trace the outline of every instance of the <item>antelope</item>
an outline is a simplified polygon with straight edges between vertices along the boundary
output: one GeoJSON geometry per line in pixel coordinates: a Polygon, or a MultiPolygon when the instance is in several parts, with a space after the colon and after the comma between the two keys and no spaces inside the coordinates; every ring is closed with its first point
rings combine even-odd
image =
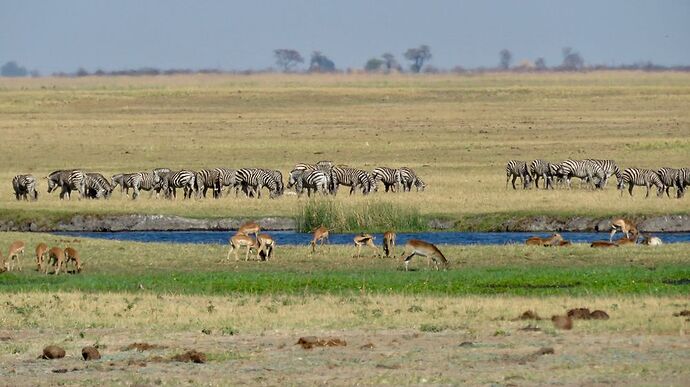
{"type": "Polygon", "coordinates": [[[616,241],[615,243],[619,246],[628,245],[630,244],[635,245],[637,241],[638,237],[638,234],[636,230],[632,230],[631,234],[630,232],[630,237],[626,238],[622,238],[616,241]]]}
{"type": "Polygon", "coordinates": [[[384,233],[383,238],[383,249],[386,257],[395,256],[394,249],[395,249],[396,233],[392,231],[388,231],[384,233]]]}
{"type": "Polygon", "coordinates": [[[24,254],[25,249],[25,245],[23,241],[17,240],[12,243],[9,248],[6,265],[8,271],[11,271],[13,266],[13,260],[17,260],[16,261],[19,271],[21,271],[21,263],[19,259],[19,256],[24,254]]]}
{"type": "Polygon", "coordinates": [[[360,234],[355,236],[353,240],[357,249],[357,258],[361,257],[361,249],[363,245],[367,246],[373,249],[378,257],[380,254],[378,248],[375,246],[374,241],[375,237],[369,234],[365,233],[360,234]]]}
{"type": "Polygon", "coordinates": [[[250,234],[254,234],[255,238],[257,238],[260,231],[260,225],[254,222],[247,222],[242,225],[235,234],[240,234],[248,236],[250,234]]]}
{"type": "Polygon", "coordinates": [[[409,262],[415,254],[432,259],[435,264],[436,270],[439,270],[439,261],[447,268],[449,263],[447,259],[435,245],[421,240],[412,239],[407,242],[404,247],[404,251],[400,258],[404,257],[405,271],[408,271],[409,262]]]}
{"type": "Polygon", "coordinates": [[[562,237],[559,233],[555,233],[547,238],[535,237],[531,237],[526,240],[526,245],[552,246],[560,246],[562,241],[564,241],[562,237]]]}
{"type": "Polygon", "coordinates": [[[64,258],[65,270],[67,273],[67,266],[70,261],[74,261],[77,273],[80,273],[82,268],[79,252],[75,249],[71,247],[64,248],[64,258]]]}
{"type": "Polygon", "coordinates": [[[244,234],[237,233],[229,239],[230,247],[227,258],[225,259],[230,260],[230,254],[234,251],[237,262],[239,260],[237,251],[243,246],[246,246],[247,250],[246,252],[245,261],[248,261],[249,257],[249,253],[251,248],[257,248],[257,243],[255,239],[244,234]]]}
{"type": "Polygon", "coordinates": [[[607,241],[595,241],[590,244],[590,247],[597,248],[604,248],[615,247],[619,247],[619,245],[615,243],[607,241]]]}
{"type": "Polygon", "coordinates": [[[60,268],[64,262],[65,258],[64,250],[58,247],[52,247],[48,252],[48,259],[46,264],[45,273],[47,275],[51,262],[52,261],[55,268],[54,275],[58,275],[60,268]]]}
{"type": "Polygon", "coordinates": [[[312,248],[312,253],[316,252],[315,251],[317,241],[321,241],[321,246],[323,246],[324,240],[328,241],[329,235],[329,230],[323,226],[319,226],[315,231],[314,229],[313,238],[310,244],[312,248]]]}
{"type": "Polygon", "coordinates": [[[618,231],[620,231],[626,234],[626,238],[629,238],[629,234],[634,231],[637,234],[638,231],[636,225],[631,221],[621,218],[614,218],[611,225],[612,229],[610,235],[610,242],[612,242],[614,234],[618,231]]]}
{"type": "Polygon", "coordinates": [[[644,236],[642,243],[642,244],[650,246],[659,246],[663,244],[662,240],[658,237],[652,236],[646,235],[648,236],[644,236]]]}
{"type": "Polygon", "coordinates": [[[260,259],[260,255],[263,250],[264,253],[264,260],[269,260],[270,258],[274,258],[274,250],[276,246],[276,241],[269,235],[264,233],[258,235],[257,241],[259,245],[257,255],[257,259],[260,259]]]}
{"type": "Polygon", "coordinates": [[[36,257],[37,271],[39,271],[40,272],[44,261],[47,256],[48,250],[48,246],[44,243],[39,243],[36,247],[35,251],[36,257]]]}

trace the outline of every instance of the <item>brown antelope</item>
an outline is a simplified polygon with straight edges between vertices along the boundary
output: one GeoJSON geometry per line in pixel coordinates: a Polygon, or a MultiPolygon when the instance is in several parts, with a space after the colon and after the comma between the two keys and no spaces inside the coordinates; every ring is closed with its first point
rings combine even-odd
{"type": "Polygon", "coordinates": [[[319,226],[315,231],[314,229],[313,238],[310,244],[312,248],[312,253],[315,252],[316,244],[319,241],[321,241],[321,246],[323,246],[324,240],[328,241],[329,235],[329,230],[323,226],[319,226]]]}
{"type": "Polygon", "coordinates": [[[646,235],[648,236],[644,236],[642,243],[642,244],[650,246],[659,246],[663,244],[662,240],[658,237],[652,236],[646,235]]]}
{"type": "Polygon", "coordinates": [[[638,235],[637,231],[636,230],[632,230],[629,237],[627,238],[622,238],[616,241],[615,243],[619,246],[630,245],[630,244],[634,245],[637,243],[638,235]]]}
{"type": "Polygon", "coordinates": [[[560,242],[564,241],[562,237],[559,233],[555,233],[547,238],[535,237],[531,237],[526,240],[526,245],[552,246],[560,246],[560,242]]]}
{"type": "Polygon", "coordinates": [[[260,225],[254,222],[247,222],[242,225],[235,234],[240,234],[247,235],[254,234],[254,237],[257,238],[260,231],[260,225]]]}
{"type": "Polygon", "coordinates": [[[404,251],[401,257],[404,257],[405,271],[408,271],[409,262],[414,255],[419,255],[433,260],[435,264],[436,270],[439,270],[439,261],[447,268],[449,263],[447,259],[435,245],[421,240],[412,239],[407,242],[404,247],[404,251]]]}
{"type": "Polygon", "coordinates": [[[638,232],[636,224],[631,221],[621,218],[616,218],[612,220],[611,224],[612,229],[610,235],[610,242],[613,242],[613,237],[617,231],[620,231],[626,234],[626,238],[629,238],[629,234],[634,231],[637,235],[638,232]]]}
{"type": "Polygon", "coordinates": [[[82,266],[79,253],[77,250],[71,247],[64,248],[64,258],[65,272],[67,272],[67,268],[69,261],[73,261],[75,265],[77,273],[80,273],[82,269],[82,266]]]}
{"type": "Polygon", "coordinates": [[[590,244],[590,247],[597,248],[604,248],[615,247],[619,247],[619,245],[615,243],[607,241],[595,241],[590,244]]]}
{"type": "Polygon", "coordinates": [[[40,272],[44,261],[47,257],[48,250],[48,246],[44,243],[39,243],[36,247],[35,251],[36,257],[37,270],[40,272]]]}
{"type": "Polygon", "coordinates": [[[19,256],[24,254],[25,249],[25,245],[23,241],[17,240],[12,243],[9,248],[6,265],[8,271],[11,271],[13,267],[13,260],[16,261],[19,271],[21,271],[21,263],[19,259],[19,256]]]}
{"type": "Polygon", "coordinates": [[[257,253],[257,259],[260,259],[261,252],[264,252],[264,260],[269,260],[270,258],[274,258],[274,252],[276,245],[275,240],[268,234],[263,233],[258,235],[257,241],[259,246],[257,253]]]}
{"type": "Polygon", "coordinates": [[[234,251],[237,262],[239,260],[238,255],[238,251],[242,246],[246,246],[247,250],[246,252],[245,261],[248,261],[249,257],[250,249],[254,248],[255,250],[257,247],[257,243],[255,239],[244,234],[240,234],[238,233],[231,237],[229,241],[230,245],[230,248],[226,259],[229,260],[230,258],[230,254],[234,251]]]}
{"type": "Polygon", "coordinates": [[[394,251],[395,247],[396,233],[392,231],[388,231],[384,233],[383,238],[383,247],[384,253],[386,257],[395,256],[395,252],[394,251]]]}
{"type": "Polygon", "coordinates": [[[559,242],[554,246],[571,246],[572,244],[573,243],[567,240],[563,240],[559,242]]]}
{"type": "Polygon", "coordinates": [[[49,267],[51,266],[51,261],[55,268],[54,275],[59,274],[60,268],[63,264],[65,257],[64,250],[59,247],[52,247],[48,252],[48,258],[45,269],[45,274],[48,274],[49,267]]]}
{"type": "Polygon", "coordinates": [[[361,255],[361,250],[362,246],[367,246],[371,248],[376,252],[376,256],[380,256],[379,249],[375,246],[374,241],[375,237],[369,234],[365,233],[360,234],[355,236],[353,240],[357,249],[357,253],[356,257],[359,258],[361,255]]]}

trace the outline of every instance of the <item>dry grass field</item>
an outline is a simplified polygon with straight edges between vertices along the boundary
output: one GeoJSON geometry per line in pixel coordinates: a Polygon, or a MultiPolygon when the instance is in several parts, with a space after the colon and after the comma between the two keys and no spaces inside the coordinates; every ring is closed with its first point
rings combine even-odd
{"type": "Polygon", "coordinates": [[[374,200],[415,207],[424,215],[452,218],[491,213],[590,215],[689,213],[689,200],[645,199],[639,186],[634,198],[620,197],[612,183],[603,193],[580,190],[548,192],[505,189],[504,163],[509,159],[612,158],[622,167],[690,166],[690,75],[681,73],[598,72],[581,74],[490,74],[474,76],[344,75],[325,76],[281,75],[232,76],[218,75],[158,77],[0,80],[0,133],[7,141],[0,159],[0,207],[7,216],[21,217],[27,209],[31,217],[66,216],[75,213],[162,213],[196,217],[295,216],[298,198],[248,200],[231,198],[190,202],[157,200],[126,201],[116,193],[111,201],[60,202],[57,194],[47,195],[45,182],[41,182],[39,203],[16,203],[11,192],[10,178],[17,173],[32,173],[39,178],[59,168],[80,168],[110,174],[165,166],[170,168],[237,167],[272,167],[287,173],[295,162],[314,162],[324,159],[367,169],[382,165],[414,167],[430,186],[425,193],[374,195],[370,198],[339,196],[337,202],[358,204],[374,200]]]}

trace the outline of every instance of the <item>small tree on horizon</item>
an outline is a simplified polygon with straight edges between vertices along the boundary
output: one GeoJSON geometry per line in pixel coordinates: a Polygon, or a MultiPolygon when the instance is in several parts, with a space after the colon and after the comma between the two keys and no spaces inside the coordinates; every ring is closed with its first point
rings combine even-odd
{"type": "Polygon", "coordinates": [[[561,67],[562,69],[570,71],[577,71],[581,70],[584,66],[584,60],[581,55],[570,47],[564,47],[562,50],[563,57],[563,61],[561,67]]]}
{"type": "Polygon", "coordinates": [[[288,72],[292,70],[296,65],[300,63],[304,63],[304,59],[299,52],[293,49],[274,49],[274,56],[276,59],[276,64],[283,69],[284,72],[288,72]]]}
{"type": "Polygon", "coordinates": [[[400,65],[395,58],[394,54],[388,53],[384,53],[382,56],[386,70],[386,72],[389,72],[393,70],[401,71],[402,69],[400,65]]]}
{"type": "Polygon", "coordinates": [[[6,77],[24,77],[28,75],[28,72],[26,68],[18,65],[16,61],[9,61],[4,64],[0,69],[0,75],[6,77]]]}
{"type": "Polygon", "coordinates": [[[312,53],[309,70],[311,72],[335,72],[336,69],[333,61],[319,51],[315,51],[312,53]]]}
{"type": "Polygon", "coordinates": [[[543,71],[547,69],[546,63],[544,58],[540,57],[541,58],[537,58],[534,63],[535,67],[535,69],[539,71],[543,71]]]}
{"type": "Polygon", "coordinates": [[[378,71],[384,66],[385,62],[384,60],[377,58],[370,58],[366,63],[364,69],[368,72],[376,72],[378,71]]]}
{"type": "Polygon", "coordinates": [[[409,60],[414,62],[410,66],[411,70],[416,73],[419,73],[424,63],[432,58],[432,54],[428,45],[421,45],[417,48],[410,48],[404,53],[404,57],[409,60]]]}
{"type": "Polygon", "coordinates": [[[499,60],[499,65],[500,69],[505,70],[509,70],[512,59],[512,54],[508,49],[504,49],[499,52],[500,62],[499,60]]]}

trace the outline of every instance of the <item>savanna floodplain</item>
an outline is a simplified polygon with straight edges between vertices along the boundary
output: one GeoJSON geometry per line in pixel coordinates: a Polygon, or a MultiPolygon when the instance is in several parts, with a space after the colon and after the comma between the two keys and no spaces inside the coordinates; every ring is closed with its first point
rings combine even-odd
{"type": "MultiPolygon", "coordinates": [[[[9,385],[72,384],[338,384],[647,384],[680,385],[690,380],[688,331],[689,287],[688,244],[669,244],[654,248],[637,245],[597,251],[582,243],[562,248],[515,246],[439,246],[451,263],[448,271],[432,271],[424,258],[414,258],[408,273],[399,258],[378,258],[368,252],[354,259],[354,246],[325,246],[312,255],[307,246],[277,246],[275,258],[266,262],[226,260],[228,246],[149,244],[85,239],[47,234],[0,233],[0,252],[16,239],[26,242],[21,271],[0,273],[0,380],[9,385]],[[79,274],[48,275],[34,271],[33,250],[37,243],[79,249],[85,269],[79,274]],[[580,307],[607,311],[609,320],[574,320],[572,330],[556,329],[550,318],[580,307]],[[171,362],[173,356],[192,349],[206,353],[205,364],[171,362]],[[66,349],[66,357],[54,360],[36,359],[49,343],[66,349]],[[334,344],[304,350],[297,339],[313,336],[334,344]],[[83,362],[81,347],[97,346],[102,360],[83,362]],[[141,351],[126,349],[135,342],[154,345],[141,351]],[[516,319],[530,309],[539,316],[516,319]]],[[[5,141],[0,164],[0,216],[4,219],[50,223],[76,215],[162,214],[201,218],[303,217],[309,205],[341,216],[344,230],[363,231],[394,225],[411,229],[423,228],[425,219],[438,218],[476,225],[522,215],[597,216],[689,214],[690,199],[644,198],[644,189],[636,188],[634,197],[620,196],[612,183],[604,190],[506,190],[504,166],[508,159],[614,158],[621,167],[690,167],[690,75],[678,73],[595,72],[578,74],[389,75],[293,75],[0,79],[0,133],[5,141]],[[155,168],[260,167],[280,169],[285,175],[296,162],[313,162],[325,159],[370,170],[377,166],[412,166],[428,185],[424,192],[348,196],[344,191],[322,203],[286,196],[274,200],[227,197],[201,200],[125,199],[116,192],[111,200],[61,200],[47,192],[43,176],[56,169],[77,168],[109,174],[155,168]],[[15,202],[10,180],[17,173],[32,173],[40,180],[38,202],[15,202]],[[373,208],[380,214],[369,219],[359,213],[373,208]]]]}

